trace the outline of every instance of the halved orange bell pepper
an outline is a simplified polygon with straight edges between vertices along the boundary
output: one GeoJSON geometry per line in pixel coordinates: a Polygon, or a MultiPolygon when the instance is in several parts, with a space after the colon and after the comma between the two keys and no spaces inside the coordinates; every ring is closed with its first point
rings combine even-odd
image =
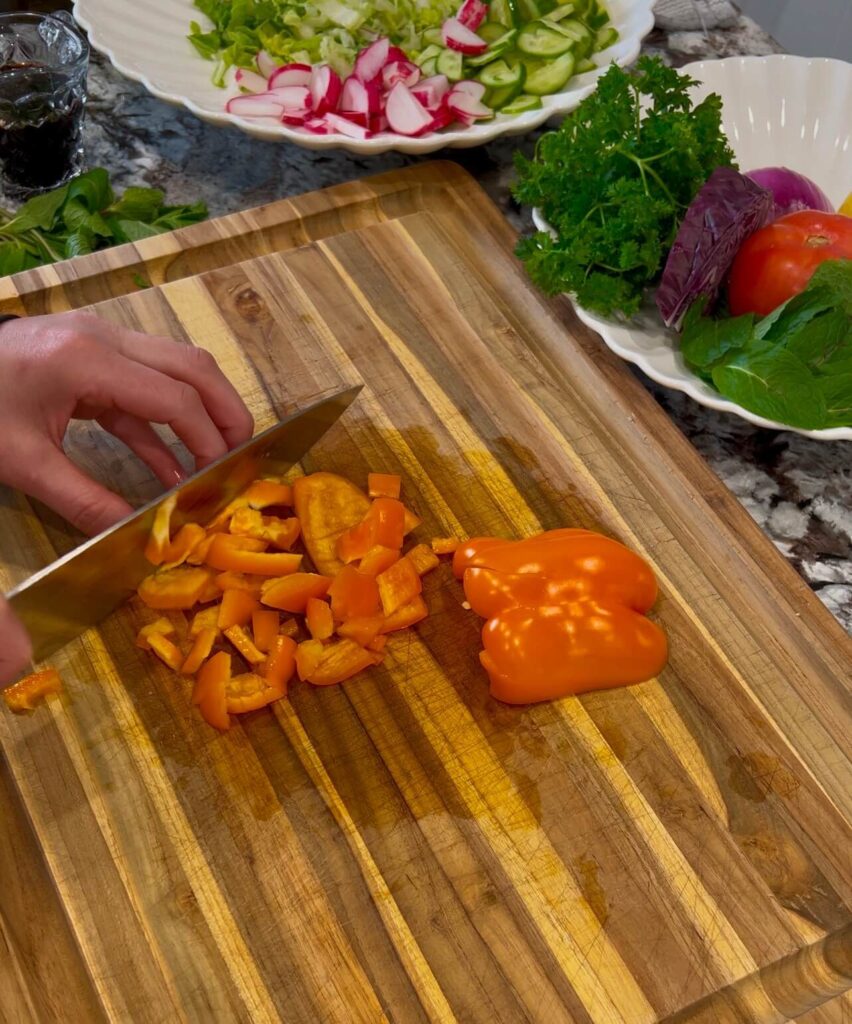
{"type": "Polygon", "coordinates": [[[376,576],[395,563],[401,556],[399,550],[376,545],[358,562],[358,571],[367,575],[376,576]]]}
{"type": "Polygon", "coordinates": [[[376,578],[383,611],[385,616],[389,616],[412,601],[422,590],[422,582],[412,562],[405,557],[396,563],[376,578]]]}
{"type": "Polygon", "coordinates": [[[177,494],[173,493],[162,502],[156,510],[151,532],[144,553],[147,560],[155,565],[159,565],[166,560],[166,556],[171,540],[171,520],[177,501],[177,494]]]}
{"type": "Polygon", "coordinates": [[[242,590],[259,598],[265,577],[247,575],[241,572],[225,571],[215,577],[216,584],[221,592],[232,589],[242,590]]]}
{"type": "Polygon", "coordinates": [[[410,550],[404,557],[410,561],[418,575],[422,576],[436,568],[440,565],[440,560],[433,550],[425,544],[419,544],[410,550]]]}
{"type": "Polygon", "coordinates": [[[188,675],[194,675],[209,656],[219,634],[218,627],[204,627],[196,636],[192,647],[180,669],[181,674],[188,675]]]}
{"type": "Polygon", "coordinates": [[[211,545],[207,557],[207,565],[217,569],[266,576],[282,576],[298,571],[302,558],[300,554],[284,553],[271,553],[249,549],[243,546],[236,548],[232,542],[237,541],[244,545],[249,543],[266,545],[266,542],[251,538],[227,534],[218,534],[211,545]]]}
{"type": "Polygon", "coordinates": [[[154,633],[149,638],[149,645],[151,650],[170,668],[175,672],[179,672],[184,662],[184,657],[180,649],[170,640],[164,635],[160,633],[154,633]]]}
{"type": "Polygon", "coordinates": [[[462,542],[460,539],[452,537],[444,537],[440,538],[433,538],[431,542],[432,551],[437,555],[445,555],[454,554],[457,549],[461,546],[462,542]]]}
{"type": "Polygon", "coordinates": [[[195,638],[205,629],[212,628],[218,631],[218,626],[219,606],[212,606],[203,609],[196,613],[193,619],[189,631],[190,638],[195,638]]]}
{"type": "Polygon", "coordinates": [[[362,520],[369,510],[370,502],[366,495],[348,480],[335,474],[327,473],[315,473],[296,480],[293,486],[293,496],[296,512],[301,524],[303,542],[314,565],[320,574],[334,576],[343,566],[337,554],[337,541],[342,534],[362,520]]]}
{"type": "Polygon", "coordinates": [[[218,652],[203,665],[197,674],[192,696],[192,703],[198,706],[207,723],[224,732],[230,728],[230,719],[228,715],[226,687],[231,677],[231,655],[225,652],[218,652]]]}
{"type": "Polygon", "coordinates": [[[285,636],[277,636],[273,644],[264,674],[269,685],[280,690],[282,695],[286,694],[288,684],[296,669],[296,656],[297,644],[292,638],[285,636]]]}
{"type": "Polygon", "coordinates": [[[381,633],[385,634],[410,627],[414,625],[428,617],[428,608],[422,597],[418,595],[413,600],[385,618],[381,633]]]}
{"type": "Polygon", "coordinates": [[[390,474],[370,473],[368,476],[368,493],[371,498],[385,497],[395,499],[399,498],[401,490],[402,481],[400,475],[390,474]]]}
{"type": "Polygon", "coordinates": [[[175,633],[175,626],[169,619],[161,617],[155,621],[141,628],[138,633],[136,639],[136,646],[144,650],[151,651],[150,638],[153,634],[160,634],[165,636],[169,636],[175,633]]]}
{"type": "Polygon", "coordinates": [[[61,679],[56,669],[49,668],[25,677],[3,691],[3,697],[8,707],[15,712],[19,712],[32,710],[49,694],[58,693],[62,688],[61,679]]]}
{"type": "Polygon", "coordinates": [[[299,678],[304,681],[317,669],[324,653],[324,644],[320,641],[312,639],[298,644],[295,654],[295,661],[299,678]]]}
{"type": "Polygon", "coordinates": [[[334,631],[334,619],[331,607],[327,601],[317,598],[309,598],[306,607],[306,625],[313,639],[326,640],[330,638],[334,631]]]}
{"type": "Polygon", "coordinates": [[[252,632],[254,643],[260,650],[267,653],[271,651],[279,630],[280,622],[280,615],[276,610],[259,608],[252,613],[252,632]]]}
{"type": "Polygon", "coordinates": [[[264,677],[253,672],[230,677],[226,685],[226,703],[227,711],[232,714],[241,714],[261,709],[284,696],[286,691],[285,687],[273,685],[264,677]]]}
{"type": "Polygon", "coordinates": [[[307,681],[317,686],[335,685],[348,679],[365,669],[375,664],[373,654],[351,640],[344,638],[325,647],[317,665],[307,676],[307,681]]]}
{"type": "Polygon", "coordinates": [[[175,610],[190,609],[196,604],[213,578],[213,573],[207,568],[181,566],[173,569],[159,571],[144,579],[138,589],[139,598],[150,608],[160,610],[175,610]]]}
{"type": "Polygon", "coordinates": [[[188,523],[183,526],[169,545],[164,556],[165,568],[172,568],[183,564],[196,549],[201,544],[206,540],[207,535],[205,529],[197,524],[188,523]]]}
{"type": "Polygon", "coordinates": [[[273,579],[264,584],[261,595],[261,601],[268,606],[292,613],[305,613],[308,600],[312,597],[324,597],[333,581],[330,577],[309,573],[298,572],[278,579],[273,579]]]}
{"type": "Polygon", "coordinates": [[[340,636],[351,639],[361,646],[369,646],[380,633],[385,625],[385,617],[380,614],[370,616],[352,618],[340,624],[337,631],[340,636]]]}
{"type": "Polygon", "coordinates": [[[254,537],[267,541],[279,550],[288,551],[298,539],[300,534],[300,524],[297,518],[282,519],[274,516],[263,516],[260,511],[249,508],[241,508],[236,511],[230,520],[229,529],[231,534],[254,537]]]}
{"type": "Polygon", "coordinates": [[[370,616],[379,612],[379,588],[375,577],[363,574],[351,566],[345,566],[337,575],[329,588],[328,593],[331,600],[331,608],[335,621],[345,621],[350,618],[370,616]]]}
{"type": "Polygon", "coordinates": [[[253,594],[240,590],[228,590],[223,593],[217,621],[218,628],[224,631],[234,626],[244,626],[250,621],[253,613],[260,608],[260,602],[253,594]]]}
{"type": "Polygon", "coordinates": [[[246,661],[252,665],[258,665],[265,661],[265,654],[258,649],[243,626],[235,625],[224,629],[224,634],[246,661]]]}

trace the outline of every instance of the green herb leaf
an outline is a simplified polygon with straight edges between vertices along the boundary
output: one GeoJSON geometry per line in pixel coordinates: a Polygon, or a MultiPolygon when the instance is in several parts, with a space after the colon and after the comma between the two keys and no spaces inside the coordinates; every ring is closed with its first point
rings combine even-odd
{"type": "Polygon", "coordinates": [[[81,226],[68,236],[65,246],[65,257],[70,258],[88,254],[93,252],[95,248],[95,236],[87,227],[81,226]]]}
{"type": "Polygon", "coordinates": [[[119,199],[113,203],[107,212],[123,219],[142,221],[148,223],[152,222],[158,215],[163,205],[164,195],[162,191],[158,189],[135,187],[129,187],[119,199]]]}
{"type": "Polygon", "coordinates": [[[200,201],[194,204],[163,207],[153,224],[161,231],[167,231],[191,225],[204,220],[208,217],[208,208],[204,202],[200,201]]]}
{"type": "Polygon", "coordinates": [[[112,230],[99,212],[91,212],[80,197],[68,198],[62,212],[63,223],[70,234],[84,227],[90,232],[103,238],[111,238],[112,230]]]}
{"type": "Polygon", "coordinates": [[[852,426],[852,368],[850,371],[827,377],[818,378],[816,384],[825,402],[826,408],[826,416],[822,426],[828,428],[833,427],[852,426]]]}
{"type": "Polygon", "coordinates": [[[161,233],[158,229],[149,224],[136,220],[129,220],[119,219],[114,222],[114,228],[116,239],[121,242],[135,242],[161,233]]]}
{"type": "Polygon", "coordinates": [[[16,241],[2,241],[0,245],[0,276],[15,274],[38,265],[36,260],[16,241]]]}
{"type": "Polygon", "coordinates": [[[59,211],[67,197],[69,187],[65,185],[53,191],[33,197],[23,204],[14,218],[0,229],[5,234],[17,234],[34,229],[51,230],[55,223],[59,211]]]}
{"type": "Polygon", "coordinates": [[[68,199],[80,199],[91,212],[98,212],[109,206],[115,197],[110,183],[108,172],[103,168],[94,168],[74,179],[68,186],[68,199]]]}
{"type": "Polygon", "coordinates": [[[746,349],[754,340],[755,318],[753,314],[747,314],[736,318],[718,321],[706,317],[694,322],[686,322],[681,341],[681,350],[688,367],[701,376],[706,378],[711,377],[711,369],[727,356],[731,356],[746,349]]]}
{"type": "Polygon", "coordinates": [[[818,429],[824,425],[827,413],[826,398],[803,362],[790,352],[781,349],[753,357],[742,355],[724,365],[716,366],[712,371],[712,381],[720,392],[745,408],[766,418],[804,429],[818,429]]]}

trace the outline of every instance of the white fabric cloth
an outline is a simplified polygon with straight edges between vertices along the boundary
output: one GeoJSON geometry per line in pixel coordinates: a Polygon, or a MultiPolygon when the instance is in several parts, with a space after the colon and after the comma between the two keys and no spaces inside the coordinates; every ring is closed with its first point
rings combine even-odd
{"type": "Polygon", "coordinates": [[[666,31],[680,31],[709,30],[733,26],[738,21],[738,12],[730,0],[656,0],[655,17],[657,27],[666,31]]]}

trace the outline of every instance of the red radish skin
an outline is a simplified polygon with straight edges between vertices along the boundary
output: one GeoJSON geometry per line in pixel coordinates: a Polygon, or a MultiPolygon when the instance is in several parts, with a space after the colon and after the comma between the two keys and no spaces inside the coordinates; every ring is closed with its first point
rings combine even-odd
{"type": "Polygon", "coordinates": [[[310,117],[305,120],[303,127],[312,134],[321,135],[328,135],[333,133],[331,127],[327,124],[325,120],[321,118],[310,117]]]}
{"type": "Polygon", "coordinates": [[[352,75],[344,82],[340,100],[338,106],[338,110],[345,113],[354,112],[366,114],[373,114],[381,112],[382,106],[382,97],[380,88],[377,81],[365,84],[352,75]]]}
{"type": "Polygon", "coordinates": [[[283,86],[270,91],[267,95],[271,98],[273,97],[283,105],[286,110],[312,108],[312,96],[310,90],[305,86],[283,86]]]}
{"type": "Polygon", "coordinates": [[[302,126],[306,121],[314,116],[313,111],[309,108],[286,110],[282,112],[280,119],[282,123],[295,126],[302,126]]]}
{"type": "Polygon", "coordinates": [[[407,54],[399,47],[392,45],[389,48],[387,57],[385,63],[392,63],[398,61],[403,61],[408,60],[407,54]]]}
{"type": "Polygon", "coordinates": [[[267,81],[279,67],[279,63],[265,50],[260,50],[256,56],[256,63],[258,71],[267,81]]]}
{"type": "Polygon", "coordinates": [[[387,38],[382,38],[375,41],[359,53],[354,63],[353,74],[364,83],[371,82],[379,76],[384,66],[388,61],[388,57],[391,47],[387,38]]]}
{"type": "Polygon", "coordinates": [[[269,90],[281,87],[298,86],[310,86],[312,74],[312,69],[310,65],[298,63],[293,63],[278,67],[269,78],[269,90]]]}
{"type": "Polygon", "coordinates": [[[255,72],[241,68],[238,68],[235,74],[235,80],[242,91],[254,94],[267,92],[268,87],[268,83],[266,78],[255,72]]]}
{"type": "Polygon", "coordinates": [[[265,94],[259,95],[247,94],[231,98],[226,105],[226,112],[237,116],[254,117],[280,117],[285,107],[282,102],[265,94]]]}
{"type": "Polygon", "coordinates": [[[318,116],[336,111],[342,88],[342,83],[340,78],[334,70],[327,64],[314,67],[311,80],[310,89],[313,102],[313,109],[318,116]]]}
{"type": "Polygon", "coordinates": [[[369,139],[373,135],[371,131],[362,125],[356,123],[341,115],[333,113],[326,113],[325,120],[329,127],[338,133],[349,137],[361,140],[369,139]]]}
{"type": "Polygon", "coordinates": [[[457,17],[459,22],[466,27],[475,32],[480,26],[486,18],[488,11],[487,5],[478,0],[464,0],[458,12],[457,17]]]}
{"type": "Polygon", "coordinates": [[[449,109],[458,116],[462,115],[466,118],[490,118],[494,112],[473,96],[467,93],[459,91],[454,91],[449,94],[447,102],[449,109]]]}
{"type": "Polygon", "coordinates": [[[388,93],[385,112],[390,126],[393,131],[408,136],[414,136],[423,132],[432,122],[433,118],[423,105],[417,100],[403,83],[399,82],[388,93]]]}
{"type": "Polygon", "coordinates": [[[442,26],[442,40],[447,47],[467,55],[477,55],[483,53],[488,47],[487,42],[479,37],[456,18],[448,18],[442,26]]]}
{"type": "Polygon", "coordinates": [[[471,80],[463,80],[456,83],[452,86],[451,93],[456,94],[466,94],[478,101],[482,100],[486,90],[486,88],[482,83],[471,80]]]}
{"type": "Polygon", "coordinates": [[[385,89],[390,90],[397,82],[401,82],[410,88],[416,85],[420,79],[421,73],[419,67],[410,60],[392,61],[384,66],[382,73],[382,82],[385,89]]]}

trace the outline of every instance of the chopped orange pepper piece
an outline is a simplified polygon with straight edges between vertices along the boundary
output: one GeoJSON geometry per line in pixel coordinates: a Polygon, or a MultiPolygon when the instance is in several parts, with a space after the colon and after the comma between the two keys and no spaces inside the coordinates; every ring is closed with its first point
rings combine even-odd
{"type": "Polygon", "coordinates": [[[143,580],[138,589],[139,597],[148,607],[159,610],[171,610],[189,609],[199,602],[201,596],[214,576],[208,568],[180,566],[176,568],[157,572],[143,580]]]}
{"type": "Polygon", "coordinates": [[[307,676],[307,681],[315,685],[325,686],[337,684],[346,680],[374,664],[374,655],[350,639],[342,639],[324,648],[320,661],[317,665],[307,676]]]}
{"type": "Polygon", "coordinates": [[[407,536],[422,524],[422,519],[406,507],[404,510],[404,536],[407,536]]]}
{"type": "Polygon", "coordinates": [[[144,553],[147,560],[156,566],[165,561],[171,538],[170,532],[171,526],[171,520],[177,501],[177,494],[173,493],[162,502],[156,510],[151,532],[144,553]]]}
{"type": "Polygon", "coordinates": [[[3,697],[8,707],[13,711],[18,712],[31,710],[49,694],[58,693],[63,686],[58,672],[53,668],[49,668],[42,671],[29,675],[3,691],[3,697]]]}
{"type": "Polygon", "coordinates": [[[399,609],[412,601],[422,591],[422,582],[412,562],[404,557],[376,578],[383,611],[386,616],[390,616],[399,609]]]}
{"type": "Polygon", "coordinates": [[[376,578],[361,573],[352,566],[345,566],[335,578],[328,591],[331,602],[331,608],[335,621],[344,621],[351,618],[369,616],[377,613],[379,609],[379,590],[376,578]]]}
{"type": "Polygon", "coordinates": [[[381,632],[385,624],[385,617],[379,613],[373,616],[353,618],[339,625],[337,632],[340,636],[351,639],[361,646],[369,646],[381,632]]]}
{"type": "Polygon", "coordinates": [[[258,608],[252,614],[252,632],[254,643],[259,650],[267,653],[271,651],[279,630],[280,616],[276,610],[258,608]]]}
{"type": "Polygon", "coordinates": [[[398,550],[402,547],[404,538],[405,508],[397,499],[387,498],[377,498],[372,504],[364,519],[354,527],[342,534],[337,543],[337,553],[341,560],[347,563],[365,557],[376,545],[398,550]]]}
{"type": "Polygon", "coordinates": [[[267,576],[283,576],[298,571],[302,558],[301,554],[281,553],[270,553],[236,549],[227,544],[219,544],[225,540],[237,540],[247,542],[255,539],[222,534],[218,534],[211,545],[207,558],[207,564],[217,569],[267,576]]]}
{"type": "Polygon", "coordinates": [[[322,659],[325,648],[321,641],[311,639],[298,644],[295,654],[295,661],[298,674],[300,679],[305,680],[316,670],[322,659]]]}
{"type": "Polygon", "coordinates": [[[420,544],[412,548],[404,557],[410,561],[418,574],[422,576],[431,571],[439,566],[440,561],[437,555],[430,547],[425,544],[420,544]]]}
{"type": "Polygon", "coordinates": [[[254,537],[268,542],[280,550],[289,550],[298,539],[300,534],[300,524],[297,518],[282,519],[274,516],[263,516],[260,511],[249,508],[241,508],[236,511],[230,520],[229,529],[231,534],[254,537]]]}
{"type": "Polygon", "coordinates": [[[259,597],[265,577],[249,576],[243,573],[227,571],[219,574],[215,577],[215,583],[221,592],[232,589],[245,591],[259,597]]]}
{"type": "Polygon", "coordinates": [[[187,523],[180,529],[164,554],[166,568],[172,568],[184,563],[200,544],[206,540],[207,536],[205,529],[197,524],[187,523]]]}
{"type": "Polygon", "coordinates": [[[216,629],[218,634],[218,626],[219,606],[210,606],[196,613],[193,619],[189,632],[190,638],[196,638],[204,629],[211,628],[216,629]]]}
{"type": "Polygon", "coordinates": [[[221,590],[216,582],[215,578],[210,578],[204,588],[199,594],[198,599],[198,603],[203,604],[207,604],[214,601],[218,601],[221,596],[221,590]]]}
{"type": "Polygon", "coordinates": [[[215,626],[202,628],[195,638],[194,643],[187,657],[183,662],[180,670],[183,675],[194,675],[209,656],[219,634],[219,630],[215,626]]]}
{"type": "Polygon", "coordinates": [[[286,690],[285,686],[273,686],[264,676],[251,672],[231,677],[226,684],[226,703],[227,711],[232,714],[241,714],[260,709],[285,695],[286,690]]]}
{"type": "Polygon", "coordinates": [[[296,619],[290,618],[283,622],[280,628],[280,635],[291,638],[295,638],[299,636],[300,630],[299,625],[296,619]]]}
{"type": "Polygon", "coordinates": [[[245,626],[251,619],[252,615],[260,606],[258,599],[249,592],[238,590],[228,590],[223,593],[217,621],[218,628],[224,631],[233,626],[245,626]]]}
{"type": "Polygon", "coordinates": [[[326,600],[311,597],[306,604],[306,621],[307,627],[313,638],[319,640],[328,640],[334,632],[334,619],[331,607],[326,600]]]}
{"type": "Polygon", "coordinates": [[[136,645],[144,650],[151,650],[149,639],[154,634],[159,634],[167,636],[171,635],[175,633],[175,626],[169,619],[160,617],[155,621],[141,628],[136,639],[136,645]]]}
{"type": "Polygon", "coordinates": [[[376,653],[382,653],[387,645],[388,639],[387,635],[378,635],[366,645],[367,649],[376,653]]]}
{"type": "Polygon", "coordinates": [[[230,728],[230,720],[227,710],[227,683],[231,676],[231,655],[225,652],[218,652],[204,664],[197,674],[192,696],[193,704],[198,705],[203,716],[208,723],[218,729],[225,731],[230,728]]]}
{"type": "Polygon", "coordinates": [[[215,533],[210,533],[191,551],[186,560],[189,565],[199,565],[204,564],[211,545],[216,535],[215,533]]]}
{"type": "Polygon", "coordinates": [[[282,694],[286,694],[287,686],[295,671],[297,643],[291,638],[286,636],[278,636],[274,641],[266,667],[264,675],[270,686],[280,689],[282,694]]]}
{"type": "Polygon", "coordinates": [[[292,613],[304,613],[309,599],[313,597],[324,597],[332,582],[331,578],[317,574],[297,572],[281,578],[267,581],[262,588],[261,601],[268,606],[292,613]]]}
{"type": "Polygon", "coordinates": [[[293,502],[292,490],[289,485],[283,484],[273,480],[256,480],[240,495],[228,504],[226,508],[215,517],[208,525],[208,530],[219,530],[226,527],[231,517],[238,509],[248,507],[258,510],[272,506],[291,506],[293,502]]]}
{"type": "Polygon", "coordinates": [[[395,499],[399,498],[401,490],[402,481],[400,475],[390,474],[370,473],[368,476],[368,493],[371,498],[385,497],[395,499]]]}
{"type": "Polygon", "coordinates": [[[257,665],[265,661],[265,655],[256,647],[244,626],[234,625],[223,630],[224,634],[246,661],[253,665],[257,665]]]}
{"type": "Polygon", "coordinates": [[[293,495],[296,513],[301,524],[303,542],[314,565],[320,573],[333,576],[343,567],[337,555],[337,541],[340,536],[363,519],[370,508],[369,500],[363,492],[348,480],[333,473],[315,473],[296,480],[293,486],[293,495]]]}
{"type": "Polygon", "coordinates": [[[265,552],[269,546],[268,542],[257,538],[225,533],[217,533],[212,535],[210,539],[211,542],[206,554],[208,558],[214,545],[218,552],[231,551],[265,552]]]}
{"type": "Polygon", "coordinates": [[[359,561],[358,568],[359,572],[375,577],[399,560],[401,551],[381,546],[375,546],[359,561]]]}
{"type": "Polygon", "coordinates": [[[423,599],[419,595],[409,603],[403,606],[391,615],[386,617],[381,631],[383,634],[407,628],[425,619],[428,615],[428,609],[423,599]]]}
{"type": "Polygon", "coordinates": [[[149,639],[149,645],[151,650],[170,668],[175,672],[179,672],[184,662],[184,657],[181,651],[174,643],[161,633],[153,633],[149,639]]]}
{"type": "Polygon", "coordinates": [[[452,537],[446,537],[442,538],[433,538],[431,542],[432,551],[437,555],[445,555],[454,554],[463,542],[460,539],[452,537]]]}

